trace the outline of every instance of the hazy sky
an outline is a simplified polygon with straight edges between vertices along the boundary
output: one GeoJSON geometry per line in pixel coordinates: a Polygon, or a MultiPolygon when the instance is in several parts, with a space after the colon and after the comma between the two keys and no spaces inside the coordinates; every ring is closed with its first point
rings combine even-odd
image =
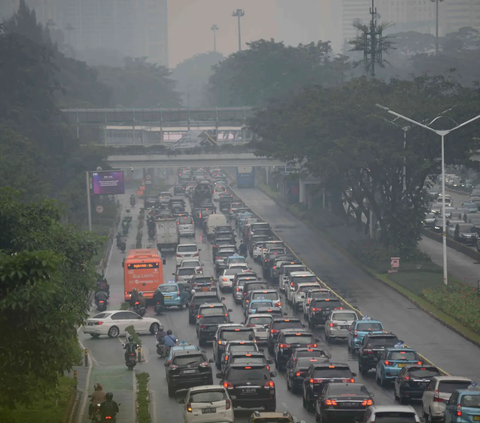
{"type": "Polygon", "coordinates": [[[276,0],[169,0],[169,65],[172,69],[180,62],[196,54],[213,50],[213,37],[212,24],[216,24],[220,28],[217,32],[217,51],[227,55],[238,50],[237,18],[232,17],[232,12],[238,8],[245,10],[245,16],[241,18],[242,38],[243,49],[246,42],[253,41],[262,38],[268,39],[275,38],[277,33],[276,20],[276,0]]]}

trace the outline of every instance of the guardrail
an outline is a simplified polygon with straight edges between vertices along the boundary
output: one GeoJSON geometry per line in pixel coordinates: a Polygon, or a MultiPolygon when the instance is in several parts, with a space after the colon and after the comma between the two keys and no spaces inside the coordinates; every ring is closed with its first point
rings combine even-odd
{"type": "MultiPolygon", "coordinates": [[[[473,259],[480,262],[480,253],[467,246],[452,239],[447,237],[447,245],[453,249],[464,254],[473,259]]],[[[422,235],[423,235],[440,243],[444,242],[443,241],[443,235],[424,228],[421,230],[422,235]]]]}

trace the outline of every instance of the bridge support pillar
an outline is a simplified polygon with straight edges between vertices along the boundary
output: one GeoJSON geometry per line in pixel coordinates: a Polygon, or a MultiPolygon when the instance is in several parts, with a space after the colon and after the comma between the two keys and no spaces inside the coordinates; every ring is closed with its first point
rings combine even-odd
{"type": "Polygon", "coordinates": [[[265,168],[266,172],[266,176],[265,181],[266,185],[269,185],[269,180],[270,166],[266,166],[265,168]]]}
{"type": "Polygon", "coordinates": [[[305,204],[306,206],[307,202],[307,194],[306,185],[303,180],[299,180],[299,202],[305,204]]]}

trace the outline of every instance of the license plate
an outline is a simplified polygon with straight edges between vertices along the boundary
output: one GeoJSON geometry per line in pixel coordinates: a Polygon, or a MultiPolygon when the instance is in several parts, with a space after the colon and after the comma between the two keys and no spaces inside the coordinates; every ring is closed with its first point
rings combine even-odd
{"type": "Polygon", "coordinates": [[[398,364],[398,367],[402,368],[406,366],[406,363],[402,363],[398,364]]]}
{"type": "Polygon", "coordinates": [[[264,329],[257,329],[257,332],[266,332],[266,329],[262,328],[264,329]]]}
{"type": "Polygon", "coordinates": [[[204,408],[206,409],[202,409],[202,414],[205,414],[216,413],[216,408],[204,408]]]}
{"type": "Polygon", "coordinates": [[[93,326],[95,324],[91,323],[88,323],[88,326],[93,326]]]}
{"type": "Polygon", "coordinates": [[[374,361],[379,361],[379,358],[378,357],[374,357],[373,360],[374,361]]]}
{"type": "Polygon", "coordinates": [[[256,394],[256,389],[254,388],[244,388],[243,390],[242,388],[242,393],[245,394],[256,394]]]}
{"type": "Polygon", "coordinates": [[[349,326],[343,325],[339,327],[341,328],[339,329],[348,329],[349,326]]]}
{"type": "Polygon", "coordinates": [[[341,404],[346,407],[353,408],[351,407],[356,407],[360,404],[353,402],[348,402],[341,404]]]}
{"type": "Polygon", "coordinates": [[[171,299],[173,297],[169,296],[166,296],[163,298],[167,299],[171,299]]]}
{"type": "Polygon", "coordinates": [[[184,370],[182,373],[184,374],[195,373],[195,370],[193,369],[191,370],[184,370]]]}
{"type": "Polygon", "coordinates": [[[476,421],[480,421],[480,416],[473,416],[473,420],[476,421]]]}

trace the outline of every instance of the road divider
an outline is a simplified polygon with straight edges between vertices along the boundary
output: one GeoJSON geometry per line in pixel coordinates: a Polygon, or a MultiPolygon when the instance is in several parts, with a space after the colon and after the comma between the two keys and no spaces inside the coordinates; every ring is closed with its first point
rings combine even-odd
{"type": "MultiPolygon", "coordinates": [[[[472,248],[471,248],[466,245],[447,237],[447,246],[475,260],[480,262],[480,253],[472,248]]],[[[440,243],[443,243],[443,235],[424,228],[421,232],[423,235],[440,243]]]]}
{"type": "Polygon", "coordinates": [[[136,409],[137,423],[151,423],[152,421],[150,410],[150,395],[148,387],[148,382],[150,377],[149,373],[143,372],[136,375],[137,387],[136,405],[136,409]]]}

